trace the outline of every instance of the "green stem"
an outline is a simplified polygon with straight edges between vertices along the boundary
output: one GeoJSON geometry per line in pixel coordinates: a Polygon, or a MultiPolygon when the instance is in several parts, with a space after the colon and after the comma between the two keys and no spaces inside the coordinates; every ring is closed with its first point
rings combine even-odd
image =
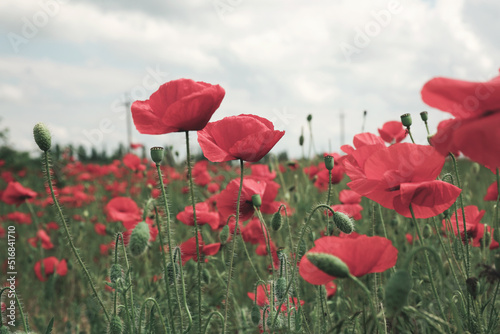
{"type": "Polygon", "coordinates": [[[377,327],[378,332],[381,333],[383,332],[380,326],[380,324],[377,318],[377,314],[376,309],[372,300],[370,291],[368,289],[359,279],[354,276],[350,274],[349,273],[349,278],[353,281],[363,290],[369,301],[369,305],[374,318],[375,323],[377,327]]]}
{"type": "Polygon", "coordinates": [[[220,319],[224,328],[224,318],[220,312],[214,311],[213,313],[212,311],[207,320],[207,322],[203,333],[206,334],[211,320],[214,315],[218,316],[220,319]]]}
{"type": "MultiPolygon", "coordinates": [[[[184,334],[189,332],[191,328],[192,324],[192,317],[187,304],[186,297],[185,284],[183,272],[182,259],[180,252],[180,248],[176,248],[175,252],[178,252],[178,256],[177,258],[179,262],[180,275],[181,279],[181,283],[183,299],[184,309],[185,307],[188,318],[188,326],[184,332],[183,331],[184,334]]],[[[199,257],[197,261],[200,261],[199,257]]]]}
{"type": "MultiPolygon", "coordinates": [[[[122,241],[122,250],[124,254],[124,257],[127,271],[128,275],[128,283],[130,291],[130,299],[132,315],[132,324],[134,329],[136,328],[135,323],[135,308],[133,295],[132,278],[131,280],[130,268],[127,255],[125,246],[124,242],[123,237],[123,235],[121,239],[122,241]]],[[[127,303],[127,299],[125,298],[125,304],[127,303]]],[[[126,297],[126,293],[125,296],[126,297]]]]}
{"type": "Polygon", "coordinates": [[[44,155],[45,169],[47,180],[52,198],[57,210],[67,238],[69,242],[71,248],[77,260],[83,271],[92,290],[94,295],[98,301],[105,315],[108,322],[110,321],[109,315],[99,295],[96,290],[95,286],[92,279],[75,246],[71,235],[65,218],[61,208],[57,199],[55,195],[52,183],[52,179],[50,171],[50,165],[47,150],[42,154],[44,155]]]}
{"type": "Polygon", "coordinates": [[[270,244],[270,234],[264,219],[261,213],[259,208],[255,207],[254,207],[258,217],[260,221],[262,233],[263,233],[266,243],[266,247],[271,263],[272,275],[273,281],[275,278],[274,261],[272,256],[272,252],[270,244]]]}
{"type": "MultiPolygon", "coordinates": [[[[174,268],[174,280],[173,284],[178,308],[181,330],[183,327],[183,320],[181,308],[181,303],[177,286],[175,278],[175,265],[172,252],[172,245],[170,223],[170,215],[169,206],[167,200],[167,195],[165,189],[162,175],[159,163],[156,163],[157,173],[159,178],[160,188],[162,194],[163,204],[165,209],[166,215],[166,220],[167,226],[166,228],[168,252],[170,258],[170,262],[174,268]]],[[[166,285],[168,301],[169,309],[170,307],[170,294],[166,260],[164,256],[163,258],[165,273],[164,281],[166,285]]],[[[164,254],[163,239],[162,237],[161,224],[158,224],[159,231],[160,241],[162,248],[162,254],[164,254]]],[[[176,332],[175,327],[175,322],[173,316],[173,310],[171,316],[172,329],[174,333],[176,332]]],[[[157,211],[156,213],[157,217],[158,215],[157,211]]]]}
{"type": "Polygon", "coordinates": [[[413,144],[415,144],[415,142],[411,132],[410,127],[407,127],[407,131],[413,144]]]}
{"type": "MultiPolygon", "coordinates": [[[[466,277],[469,278],[470,276],[470,264],[469,243],[468,236],[466,230],[466,221],[464,205],[462,191],[461,191],[459,195],[461,210],[462,208],[462,214],[464,231],[466,236],[465,248],[466,252],[466,259],[465,257],[466,265],[466,277]]],[[[457,180],[457,184],[458,188],[462,189],[456,160],[455,156],[451,153],[449,153],[452,159],[457,180]]],[[[457,233],[459,233],[459,230],[457,230],[457,233]]],[[[458,222],[458,218],[456,215],[457,220],[458,222]]]]}
{"type": "Polygon", "coordinates": [[[229,298],[231,283],[231,279],[234,261],[234,257],[235,249],[237,245],[237,233],[239,226],[239,217],[241,193],[242,192],[244,173],[244,163],[242,159],[240,159],[240,182],[237,200],[235,228],[233,232],[231,252],[230,255],[230,263],[228,273],[227,272],[228,277],[226,290],[225,297],[225,308],[224,313],[223,334],[227,333],[227,319],[229,307],[229,298]]]}
{"type": "MultiPolygon", "coordinates": [[[[431,287],[435,297],[443,320],[446,321],[446,317],[444,311],[444,310],[441,304],[440,298],[434,283],[434,279],[432,274],[432,270],[427,252],[424,252],[424,255],[430,282],[431,283],[431,287]]],[[[413,209],[411,203],[410,204],[409,208],[410,210],[413,222],[416,228],[418,237],[421,245],[423,246],[423,238],[421,233],[420,228],[416,220],[413,209]]]]}
{"type": "Polygon", "coordinates": [[[192,175],[191,162],[189,142],[189,131],[186,131],[186,144],[187,156],[188,174],[188,178],[190,191],[190,195],[192,204],[193,212],[193,217],[195,233],[196,248],[197,260],[197,281],[198,287],[197,291],[198,301],[198,332],[201,333],[202,329],[202,310],[201,312],[202,305],[201,282],[201,262],[199,240],[199,228],[197,223],[195,202],[192,175]]]}
{"type": "Polygon", "coordinates": [[[168,325],[167,327],[161,313],[161,310],[158,303],[157,302],[154,298],[147,298],[143,303],[141,309],[139,320],[138,334],[141,334],[142,324],[142,320],[145,309],[146,303],[149,301],[153,302],[153,303],[156,308],[165,332],[165,333],[169,334],[170,332],[168,325]]]}

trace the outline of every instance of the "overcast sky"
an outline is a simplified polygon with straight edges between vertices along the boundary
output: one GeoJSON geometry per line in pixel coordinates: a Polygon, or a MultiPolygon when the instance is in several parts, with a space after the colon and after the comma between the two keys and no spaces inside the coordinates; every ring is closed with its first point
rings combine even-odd
{"type": "MultiPolygon", "coordinates": [[[[276,128],[287,132],[272,152],[288,151],[291,156],[300,157],[298,140],[302,127],[308,139],[306,116],[311,112],[315,143],[318,151],[338,151],[341,141],[340,113],[345,113],[345,143],[351,143],[353,135],[361,131],[363,110],[369,111],[365,130],[376,133],[385,121],[398,120],[401,114],[409,112],[414,118],[413,136],[423,144],[427,135],[418,115],[421,110],[429,110],[431,131],[449,114],[425,107],[420,97],[420,89],[431,77],[442,76],[474,81],[484,81],[497,75],[500,64],[500,45],[498,41],[500,2],[496,0],[417,0],[389,1],[367,0],[348,1],[336,0],[186,0],[178,1],[156,0],[145,1],[127,0],[0,0],[0,128],[10,127],[10,143],[17,149],[36,152],[32,136],[33,124],[42,121],[52,130],[54,142],[114,149],[120,141],[126,143],[126,95],[132,100],[145,100],[163,83],[180,77],[222,85],[227,95],[211,120],[244,113],[255,114],[272,120],[276,128]]],[[[178,133],[159,136],[141,135],[133,128],[133,140],[148,147],[169,144],[184,152],[184,135],[178,133]]],[[[193,150],[200,150],[193,140],[193,150]]]]}

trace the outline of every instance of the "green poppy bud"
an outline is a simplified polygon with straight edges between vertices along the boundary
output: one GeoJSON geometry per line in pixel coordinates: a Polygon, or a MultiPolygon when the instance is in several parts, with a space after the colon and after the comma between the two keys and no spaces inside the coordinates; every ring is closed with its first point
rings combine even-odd
{"type": "Polygon", "coordinates": [[[35,141],[38,146],[41,150],[45,152],[49,150],[51,146],[51,135],[47,127],[42,123],[38,123],[34,126],[33,131],[33,133],[35,141]]]}
{"type": "Polygon", "coordinates": [[[205,284],[209,284],[211,280],[211,275],[208,269],[206,268],[204,268],[201,272],[201,277],[202,279],[205,284]]]}
{"type": "Polygon", "coordinates": [[[160,164],[163,158],[164,152],[164,148],[162,147],[152,147],[150,150],[151,158],[156,164],[160,164]]]}
{"type": "Polygon", "coordinates": [[[255,194],[253,195],[252,196],[252,203],[255,207],[260,208],[262,204],[262,200],[260,195],[259,194],[255,194]]]}
{"type": "Polygon", "coordinates": [[[299,138],[299,145],[302,146],[303,146],[304,142],[304,136],[301,134],[299,138]]]}
{"type": "Polygon", "coordinates": [[[144,253],[148,245],[148,242],[150,238],[150,234],[149,225],[144,221],[137,224],[133,230],[131,234],[129,243],[128,247],[130,251],[133,256],[138,256],[144,253]]]}
{"type": "Polygon", "coordinates": [[[274,212],[271,222],[271,227],[273,230],[274,231],[279,231],[282,225],[282,218],[280,213],[279,211],[275,213],[274,212]]]}
{"type": "Polygon", "coordinates": [[[432,236],[433,233],[432,228],[429,224],[426,224],[424,227],[423,233],[423,237],[426,239],[432,236]]]}
{"type": "Polygon", "coordinates": [[[275,289],[278,302],[281,302],[284,297],[285,297],[286,286],[286,284],[287,286],[285,277],[280,277],[276,282],[275,289]]]}
{"type": "Polygon", "coordinates": [[[254,304],[251,311],[251,319],[254,325],[258,325],[260,322],[261,318],[260,309],[258,305],[254,304]]]}
{"type": "Polygon", "coordinates": [[[338,229],[343,232],[347,234],[353,233],[354,229],[354,225],[353,220],[349,216],[344,213],[340,212],[335,212],[333,216],[334,221],[338,229]]]}
{"type": "Polygon", "coordinates": [[[408,113],[401,115],[401,121],[404,127],[409,128],[412,124],[412,119],[410,114],[408,113]]]}
{"type": "Polygon", "coordinates": [[[225,225],[222,229],[220,233],[219,234],[219,238],[222,245],[226,244],[229,238],[229,226],[227,225],[225,225]]]}
{"type": "Polygon", "coordinates": [[[330,155],[325,155],[324,158],[325,166],[327,170],[331,171],[334,167],[334,157],[330,155]]]}
{"type": "Polygon", "coordinates": [[[111,318],[109,325],[108,333],[111,334],[122,334],[123,332],[123,323],[119,316],[117,315],[113,315],[111,318]]]}
{"type": "Polygon", "coordinates": [[[385,304],[387,309],[390,314],[394,314],[400,310],[406,305],[408,296],[411,290],[413,282],[409,273],[405,270],[399,270],[394,273],[386,283],[385,292],[385,304]]]}
{"type": "Polygon", "coordinates": [[[347,278],[350,273],[348,266],[339,258],[333,255],[325,253],[307,253],[306,256],[309,261],[315,266],[322,271],[331,276],[339,278],[347,278]]]}
{"type": "Polygon", "coordinates": [[[422,121],[427,122],[428,118],[428,112],[426,111],[422,111],[420,114],[422,121]]]}
{"type": "Polygon", "coordinates": [[[312,118],[312,114],[308,114],[307,119],[308,122],[311,122],[312,118]]]}
{"type": "Polygon", "coordinates": [[[119,278],[123,278],[123,274],[122,267],[120,264],[116,263],[111,266],[109,273],[110,280],[112,283],[116,283],[116,282],[119,278]]]}

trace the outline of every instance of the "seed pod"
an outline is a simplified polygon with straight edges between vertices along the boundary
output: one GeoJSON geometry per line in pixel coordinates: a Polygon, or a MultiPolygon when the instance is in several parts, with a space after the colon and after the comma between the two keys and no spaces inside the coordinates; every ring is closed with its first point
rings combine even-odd
{"type": "Polygon", "coordinates": [[[152,147],[150,150],[151,158],[156,164],[160,164],[163,158],[164,152],[164,148],[162,147],[152,147]]]}
{"type": "Polygon", "coordinates": [[[428,118],[428,112],[426,111],[422,111],[420,114],[422,121],[427,122],[428,118]]]}
{"type": "Polygon", "coordinates": [[[324,253],[310,253],[310,252],[306,254],[307,259],[315,266],[322,271],[331,276],[339,278],[347,278],[350,273],[348,266],[339,258],[330,254],[324,253]]]}
{"type": "Polygon", "coordinates": [[[112,283],[116,283],[116,282],[119,278],[123,278],[123,273],[122,268],[120,264],[117,263],[112,265],[109,272],[110,280],[112,283]]]}
{"type": "Polygon", "coordinates": [[[260,195],[259,194],[255,194],[253,195],[252,196],[252,203],[255,207],[260,208],[262,204],[262,200],[260,195]]]}
{"type": "Polygon", "coordinates": [[[329,155],[325,154],[324,159],[326,169],[330,171],[334,168],[334,157],[331,155],[329,155]]]}
{"type": "Polygon", "coordinates": [[[349,216],[344,213],[340,212],[335,212],[333,216],[334,221],[338,229],[343,232],[347,234],[353,233],[354,229],[354,224],[352,220],[349,216]]]}
{"type": "Polygon", "coordinates": [[[303,146],[304,142],[304,136],[301,134],[299,138],[299,145],[302,146],[303,146]]]}
{"type": "Polygon", "coordinates": [[[38,146],[41,150],[45,152],[49,150],[51,146],[51,136],[50,132],[46,126],[42,123],[38,123],[34,126],[33,131],[33,133],[35,141],[38,146]]]}
{"type": "Polygon", "coordinates": [[[409,128],[412,124],[412,119],[410,114],[408,113],[401,115],[401,121],[404,127],[405,127],[409,128]]]}
{"type": "Polygon", "coordinates": [[[260,322],[261,318],[260,309],[258,305],[254,304],[254,305],[251,311],[251,319],[254,324],[254,325],[258,325],[260,322]]]}
{"type": "Polygon", "coordinates": [[[385,300],[387,309],[390,314],[394,314],[400,310],[406,305],[408,296],[411,290],[412,286],[412,280],[410,274],[405,270],[399,270],[391,276],[386,285],[385,290],[385,300]]]}
{"type": "Polygon", "coordinates": [[[280,213],[279,211],[275,213],[274,212],[271,222],[271,227],[273,231],[279,231],[282,225],[282,218],[280,213]]]}
{"type": "Polygon", "coordinates": [[[123,323],[119,316],[117,315],[113,315],[111,318],[109,325],[108,333],[111,334],[122,334],[123,332],[123,323]]]}
{"type": "Polygon", "coordinates": [[[150,236],[149,225],[144,221],[137,224],[133,230],[131,234],[130,239],[128,246],[132,255],[134,256],[138,256],[144,253],[147,247],[150,236]]]}
{"type": "Polygon", "coordinates": [[[312,118],[312,114],[308,114],[307,119],[308,122],[311,122],[312,118]]]}
{"type": "Polygon", "coordinates": [[[286,285],[286,281],[285,277],[280,277],[276,282],[275,288],[276,290],[276,295],[278,302],[282,302],[280,301],[285,297],[286,285]]]}

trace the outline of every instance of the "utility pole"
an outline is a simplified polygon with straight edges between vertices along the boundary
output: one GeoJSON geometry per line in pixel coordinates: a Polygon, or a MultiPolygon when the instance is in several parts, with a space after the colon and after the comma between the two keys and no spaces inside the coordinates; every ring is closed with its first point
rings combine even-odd
{"type": "Polygon", "coordinates": [[[127,148],[126,150],[128,154],[131,150],[132,138],[131,117],[131,101],[130,97],[128,93],[126,93],[125,96],[125,101],[122,105],[126,108],[125,112],[126,116],[126,121],[127,141],[127,148]]]}

